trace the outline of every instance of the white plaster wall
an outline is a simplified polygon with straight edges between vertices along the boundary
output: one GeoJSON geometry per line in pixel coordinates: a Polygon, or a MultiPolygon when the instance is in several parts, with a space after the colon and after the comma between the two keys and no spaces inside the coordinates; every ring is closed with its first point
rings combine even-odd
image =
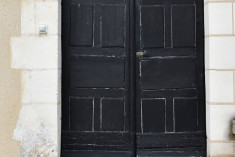
{"type": "Polygon", "coordinates": [[[235,0],[205,0],[205,30],[206,32],[205,37],[206,45],[205,49],[206,79],[206,96],[207,106],[206,104],[207,112],[207,120],[208,156],[215,157],[219,156],[223,157],[235,155],[235,137],[232,133],[232,120],[235,119],[235,90],[234,85],[235,77],[235,31],[234,23],[235,17],[235,0]]]}
{"type": "Polygon", "coordinates": [[[21,36],[12,38],[11,41],[12,56],[11,61],[11,65],[13,68],[22,70],[22,107],[16,128],[14,132],[14,138],[20,142],[21,146],[21,157],[32,157],[40,155],[46,157],[55,157],[60,156],[60,128],[61,88],[61,29],[61,2],[58,0],[22,0],[21,3],[22,10],[21,11],[21,36]],[[48,33],[44,35],[39,34],[39,24],[44,24],[48,26],[48,33]]]}

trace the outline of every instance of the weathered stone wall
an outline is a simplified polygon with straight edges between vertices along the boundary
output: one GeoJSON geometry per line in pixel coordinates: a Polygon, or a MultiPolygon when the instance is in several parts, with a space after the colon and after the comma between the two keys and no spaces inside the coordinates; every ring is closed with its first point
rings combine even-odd
{"type": "Polygon", "coordinates": [[[20,147],[18,142],[12,139],[13,132],[18,118],[21,105],[21,75],[20,70],[11,69],[10,62],[10,39],[12,36],[16,36],[20,35],[20,30],[21,8],[21,0],[0,0],[0,157],[18,157],[20,153],[20,147]]]}
{"type": "Polygon", "coordinates": [[[232,120],[235,119],[235,84],[234,80],[235,72],[235,29],[234,25],[235,15],[235,0],[205,0],[205,8],[206,50],[206,89],[207,97],[206,95],[207,105],[207,126],[208,148],[208,155],[214,157],[219,156],[223,157],[230,156],[234,156],[235,152],[235,137],[232,133],[232,120]]]}
{"type": "Polygon", "coordinates": [[[21,10],[21,36],[12,38],[11,42],[12,54],[12,60],[11,65],[13,68],[22,70],[22,108],[20,112],[19,119],[14,134],[14,138],[20,142],[21,148],[21,157],[27,157],[41,156],[46,157],[55,157],[59,156],[60,148],[60,121],[61,87],[60,89],[61,81],[60,77],[61,69],[61,38],[60,34],[61,18],[61,3],[57,0],[21,0],[22,9],[21,10]],[[47,25],[48,29],[48,33],[43,35],[39,35],[39,25],[42,24],[47,25]]]}

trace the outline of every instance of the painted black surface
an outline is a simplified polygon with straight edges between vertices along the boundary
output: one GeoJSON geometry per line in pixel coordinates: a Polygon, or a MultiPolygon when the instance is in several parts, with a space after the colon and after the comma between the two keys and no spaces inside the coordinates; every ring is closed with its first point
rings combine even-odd
{"type": "Polygon", "coordinates": [[[205,133],[203,132],[178,132],[175,133],[148,133],[140,134],[142,133],[137,133],[137,148],[141,150],[146,149],[153,149],[159,150],[163,149],[167,150],[169,148],[175,148],[173,149],[182,148],[186,148],[184,149],[190,148],[194,148],[192,147],[199,148],[205,148],[205,133]]]}
{"type": "Polygon", "coordinates": [[[125,29],[126,29],[125,24],[125,12],[126,6],[122,4],[118,5],[114,5],[110,4],[108,5],[103,5],[101,8],[102,12],[101,19],[102,27],[101,25],[102,31],[101,30],[102,34],[102,47],[124,47],[125,45],[125,36],[126,38],[125,29]]]}
{"type": "Polygon", "coordinates": [[[175,114],[175,131],[178,132],[194,131],[197,130],[198,120],[198,116],[199,114],[197,109],[198,107],[197,97],[192,98],[188,97],[186,98],[174,98],[173,102],[174,106],[175,114]]]}
{"type": "MultiPolygon", "coordinates": [[[[145,52],[145,55],[136,58],[136,84],[137,90],[136,101],[136,122],[137,126],[136,129],[137,135],[136,144],[138,156],[147,156],[151,150],[163,151],[162,153],[154,152],[150,156],[172,156],[163,152],[174,151],[177,155],[177,150],[184,148],[194,148],[203,154],[205,150],[205,115],[204,84],[204,63],[203,50],[204,46],[203,7],[203,1],[197,0],[140,0],[136,2],[136,47],[137,51],[145,52]]],[[[192,151],[190,155],[195,155],[192,151]]]]}
{"type": "Polygon", "coordinates": [[[172,44],[174,48],[177,47],[195,47],[196,45],[196,38],[195,36],[197,32],[195,31],[196,23],[196,16],[199,14],[196,14],[196,9],[198,8],[195,3],[189,4],[174,4],[170,7],[172,7],[172,39],[173,43],[172,44]]]}
{"type": "Polygon", "coordinates": [[[153,132],[165,132],[165,119],[166,115],[165,113],[166,107],[166,103],[165,99],[153,99],[149,98],[147,99],[142,99],[141,105],[142,109],[142,122],[141,122],[143,126],[142,125],[143,130],[141,131],[150,133],[153,132]]]}
{"type": "Polygon", "coordinates": [[[70,129],[74,131],[92,131],[93,129],[93,98],[88,98],[70,97],[70,129]]]}
{"type": "Polygon", "coordinates": [[[183,148],[179,148],[177,149],[168,149],[164,151],[158,151],[150,150],[142,151],[138,151],[138,157],[161,157],[165,156],[170,157],[190,157],[188,156],[193,157],[191,156],[196,157],[201,157],[206,156],[205,149],[201,148],[189,148],[185,149],[183,148]]]}
{"type": "Polygon", "coordinates": [[[164,29],[165,31],[164,24],[164,20],[165,22],[164,15],[164,7],[162,6],[142,6],[141,9],[142,15],[141,13],[142,27],[142,46],[145,48],[151,48],[164,47],[164,29]]]}
{"type": "Polygon", "coordinates": [[[92,5],[83,5],[78,8],[76,5],[72,5],[71,8],[71,31],[72,33],[70,35],[70,44],[74,46],[92,46],[92,33],[93,35],[92,29],[93,21],[93,17],[92,13],[94,8],[93,7],[92,5]]]}
{"type": "Polygon", "coordinates": [[[125,108],[125,103],[123,99],[108,98],[103,98],[101,101],[102,106],[100,112],[102,112],[102,118],[101,130],[104,131],[125,131],[125,120],[124,118],[126,113],[125,108]]]}
{"type": "Polygon", "coordinates": [[[73,88],[122,88],[124,87],[125,79],[125,63],[123,58],[107,57],[103,57],[95,56],[97,57],[89,56],[77,57],[71,56],[70,63],[70,87],[73,88]]]}
{"type": "Polygon", "coordinates": [[[120,151],[116,152],[104,151],[66,151],[63,153],[63,157],[81,157],[79,156],[84,157],[95,157],[93,156],[98,157],[129,157],[131,155],[130,152],[124,152],[120,151]]]}
{"type": "Polygon", "coordinates": [[[197,0],[92,0],[63,0],[63,32],[62,42],[63,46],[62,89],[62,157],[69,157],[129,157],[137,155],[141,157],[170,156],[205,156],[206,141],[205,128],[204,71],[204,45],[203,0],[197,0]],[[134,54],[138,51],[143,51],[145,55],[140,57],[134,54]]]}
{"type": "Polygon", "coordinates": [[[196,87],[195,74],[196,71],[195,66],[195,62],[194,58],[178,57],[172,57],[166,56],[168,57],[162,57],[150,59],[147,57],[141,59],[140,64],[141,69],[140,73],[141,85],[143,90],[147,90],[166,89],[175,89],[194,88],[196,87]]]}
{"type": "MultiPolygon", "coordinates": [[[[129,57],[130,53],[129,36],[129,0],[123,0],[115,1],[113,0],[67,0],[63,2],[63,65],[62,88],[63,92],[62,97],[62,151],[69,150],[88,150],[121,151],[125,150],[131,154],[131,146],[130,141],[131,137],[130,130],[130,125],[129,68],[129,57]]],[[[78,155],[83,157],[83,152],[78,155]]],[[[61,156],[66,156],[63,152],[61,156]]]]}
{"type": "Polygon", "coordinates": [[[129,134],[127,133],[122,132],[116,133],[115,134],[111,132],[78,132],[64,131],[63,134],[62,138],[63,144],[63,150],[101,150],[120,151],[129,151],[129,147],[127,147],[125,146],[129,144],[129,134]]]}

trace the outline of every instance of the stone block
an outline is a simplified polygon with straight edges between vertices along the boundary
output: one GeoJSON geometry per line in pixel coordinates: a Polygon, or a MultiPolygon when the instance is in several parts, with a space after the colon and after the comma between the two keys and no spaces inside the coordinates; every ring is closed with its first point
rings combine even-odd
{"type": "Polygon", "coordinates": [[[207,105],[207,113],[209,117],[207,117],[207,137],[212,141],[233,141],[235,140],[235,136],[232,133],[232,120],[235,119],[235,105],[207,105]]]}
{"type": "Polygon", "coordinates": [[[208,42],[206,42],[206,50],[209,52],[206,52],[206,60],[208,60],[208,68],[211,69],[235,69],[235,64],[234,60],[235,56],[235,37],[210,37],[208,42]]]}
{"type": "Polygon", "coordinates": [[[205,18],[207,22],[205,24],[207,25],[205,25],[207,32],[206,30],[207,35],[227,34],[233,34],[233,19],[232,21],[233,15],[232,16],[233,12],[233,5],[231,1],[231,3],[227,2],[228,3],[210,3],[204,8],[208,11],[204,12],[208,15],[205,16],[208,18],[205,18]]]}
{"type": "Polygon", "coordinates": [[[206,99],[208,102],[217,103],[233,103],[234,101],[234,92],[233,83],[234,79],[233,72],[231,71],[208,71],[210,72],[206,72],[206,99]]]}
{"type": "Polygon", "coordinates": [[[235,143],[230,142],[232,143],[226,142],[228,143],[216,142],[212,142],[208,141],[207,144],[207,150],[208,156],[215,157],[234,157],[235,143]]]}
{"type": "Polygon", "coordinates": [[[11,60],[11,64],[13,68],[20,69],[36,70],[53,69],[60,69],[61,50],[60,45],[61,39],[56,36],[35,37],[31,36],[24,36],[20,37],[12,38],[11,43],[12,56],[11,60]]]}

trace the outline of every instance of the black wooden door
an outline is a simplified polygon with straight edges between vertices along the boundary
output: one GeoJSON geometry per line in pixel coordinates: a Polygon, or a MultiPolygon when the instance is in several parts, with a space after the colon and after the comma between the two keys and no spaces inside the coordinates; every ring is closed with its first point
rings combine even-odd
{"type": "Polygon", "coordinates": [[[63,0],[63,7],[63,79],[62,83],[63,87],[62,124],[62,156],[79,156],[84,157],[94,155],[96,156],[109,157],[111,153],[105,151],[119,151],[114,155],[130,157],[130,130],[129,73],[129,0],[63,0]],[[89,150],[99,151],[103,150],[103,152],[90,152],[89,150]],[[72,153],[70,151],[77,151],[72,153]]]}
{"type": "Polygon", "coordinates": [[[63,0],[62,61],[62,157],[133,157],[137,155],[141,157],[149,156],[198,155],[204,155],[205,149],[205,127],[203,53],[204,42],[203,21],[203,0],[81,0],[63,0]]]}
{"type": "Polygon", "coordinates": [[[205,120],[204,83],[204,66],[203,54],[204,42],[203,19],[203,0],[138,0],[136,7],[137,14],[136,23],[136,47],[138,51],[143,52],[138,54],[136,61],[137,63],[137,98],[137,121],[137,155],[142,156],[150,155],[158,156],[160,151],[172,151],[176,150],[194,155],[192,152],[196,150],[203,152],[205,149],[205,120]]]}

